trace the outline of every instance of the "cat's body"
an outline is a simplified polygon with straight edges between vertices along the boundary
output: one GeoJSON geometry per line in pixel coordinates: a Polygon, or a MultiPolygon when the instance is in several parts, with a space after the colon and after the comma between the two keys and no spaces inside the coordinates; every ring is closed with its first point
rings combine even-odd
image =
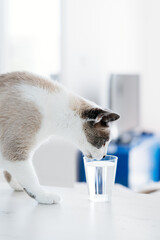
{"type": "Polygon", "coordinates": [[[89,157],[100,159],[106,154],[107,143],[109,140],[109,133],[108,122],[118,119],[118,115],[104,110],[93,103],[78,96],[66,89],[61,85],[35,75],[25,72],[17,72],[0,75],[0,167],[5,170],[4,175],[12,187],[18,190],[22,189],[39,202],[49,204],[59,202],[59,197],[52,193],[46,193],[40,185],[32,164],[32,156],[36,149],[46,140],[53,135],[59,135],[68,139],[75,143],[82,152],[89,157]]]}

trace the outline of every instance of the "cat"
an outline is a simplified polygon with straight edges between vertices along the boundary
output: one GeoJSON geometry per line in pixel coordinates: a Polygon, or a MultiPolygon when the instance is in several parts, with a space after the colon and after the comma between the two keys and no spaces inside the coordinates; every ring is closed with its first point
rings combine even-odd
{"type": "Polygon", "coordinates": [[[13,72],[0,75],[0,166],[4,171],[4,176],[12,188],[18,191],[24,190],[28,195],[43,204],[51,204],[60,202],[60,197],[52,192],[48,192],[40,185],[32,163],[32,157],[37,148],[45,141],[53,135],[58,135],[66,138],[70,140],[89,158],[94,158],[98,160],[104,157],[106,153],[108,144],[110,137],[109,122],[117,120],[119,115],[109,110],[103,109],[94,103],[79,96],[67,89],[62,85],[56,82],[49,80],[28,72],[13,72]]]}

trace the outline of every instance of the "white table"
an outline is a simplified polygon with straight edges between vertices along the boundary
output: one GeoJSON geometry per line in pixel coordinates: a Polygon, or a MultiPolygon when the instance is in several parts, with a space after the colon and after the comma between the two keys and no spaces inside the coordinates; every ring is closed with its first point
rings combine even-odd
{"type": "Polygon", "coordinates": [[[120,186],[115,186],[113,193],[112,203],[93,203],[88,200],[86,185],[80,185],[74,189],[60,188],[52,188],[55,192],[61,195],[63,199],[62,203],[55,205],[40,205],[30,198],[24,193],[13,193],[13,192],[6,183],[0,184],[0,240],[48,240],[53,239],[58,240],[60,239],[67,240],[108,240],[133,240],[160,240],[160,192],[148,195],[134,193],[120,186]]]}

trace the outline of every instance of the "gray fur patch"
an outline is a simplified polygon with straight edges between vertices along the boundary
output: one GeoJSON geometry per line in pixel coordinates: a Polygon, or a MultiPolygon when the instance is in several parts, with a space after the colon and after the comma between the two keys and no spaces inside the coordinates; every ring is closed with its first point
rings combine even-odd
{"type": "Polygon", "coordinates": [[[9,172],[5,171],[3,172],[4,174],[4,176],[7,182],[10,183],[12,178],[11,174],[9,172]]]}
{"type": "Polygon", "coordinates": [[[104,145],[106,141],[109,141],[110,133],[109,128],[105,127],[106,128],[100,127],[99,128],[99,124],[94,125],[92,122],[85,122],[83,125],[83,129],[85,133],[87,139],[90,144],[91,144],[98,149],[99,149],[104,145]]]}
{"type": "Polygon", "coordinates": [[[10,96],[9,94],[8,98],[1,102],[0,109],[0,139],[1,147],[3,155],[7,160],[14,161],[19,161],[28,159],[30,152],[34,146],[35,137],[41,125],[42,116],[37,107],[33,102],[26,101],[21,99],[18,95],[10,96]]]}

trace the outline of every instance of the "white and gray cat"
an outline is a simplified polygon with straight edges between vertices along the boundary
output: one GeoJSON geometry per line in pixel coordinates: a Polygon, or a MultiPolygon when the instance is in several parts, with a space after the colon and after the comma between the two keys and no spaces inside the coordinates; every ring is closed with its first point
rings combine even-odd
{"type": "Polygon", "coordinates": [[[102,109],[94,103],[87,100],[73,93],[57,83],[27,72],[14,72],[0,75],[0,168],[4,169],[4,176],[14,190],[23,190],[40,203],[47,204],[56,203],[60,201],[60,197],[50,192],[46,192],[40,185],[36,174],[32,164],[32,157],[36,149],[46,140],[53,135],[59,135],[69,139],[89,158],[101,159],[106,153],[108,143],[110,135],[109,127],[108,123],[119,118],[119,115],[110,111],[102,109]]]}

